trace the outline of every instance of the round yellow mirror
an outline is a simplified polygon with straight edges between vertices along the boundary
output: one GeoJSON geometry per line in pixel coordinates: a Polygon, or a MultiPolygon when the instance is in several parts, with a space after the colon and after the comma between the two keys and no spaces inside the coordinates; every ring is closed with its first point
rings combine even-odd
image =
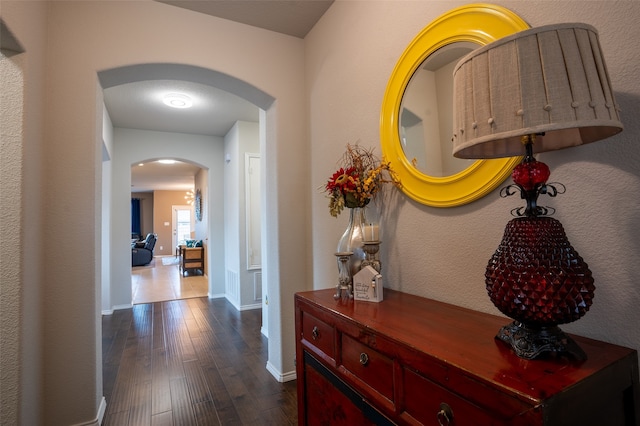
{"type": "Polygon", "coordinates": [[[451,10],[428,25],[406,48],[393,71],[387,86],[382,106],[380,119],[382,152],[386,160],[390,161],[402,182],[403,191],[411,198],[423,204],[438,207],[451,207],[466,204],[487,194],[503,182],[522,157],[473,161],[456,159],[452,156],[451,129],[451,117],[453,100],[452,69],[460,58],[473,49],[508,35],[529,28],[525,21],[507,9],[490,4],[470,4],[451,10]]]}

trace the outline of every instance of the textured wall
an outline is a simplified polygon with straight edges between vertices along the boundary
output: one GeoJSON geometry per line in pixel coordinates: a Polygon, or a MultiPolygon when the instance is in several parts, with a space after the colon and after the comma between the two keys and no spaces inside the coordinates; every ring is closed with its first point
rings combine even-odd
{"type": "MultiPolygon", "coordinates": [[[[640,349],[640,336],[637,331],[640,324],[640,287],[637,282],[640,233],[640,149],[637,144],[640,133],[639,119],[634,113],[640,105],[640,51],[636,45],[640,32],[636,19],[640,14],[640,1],[501,1],[497,3],[517,13],[532,26],[564,22],[586,22],[597,27],[626,130],[615,137],[590,145],[539,156],[552,168],[552,180],[566,184],[567,193],[554,199],[546,198],[541,202],[557,209],[556,217],[563,223],[571,243],[590,265],[596,281],[596,296],[590,312],[578,322],[565,326],[564,330],[640,349]]],[[[312,191],[314,287],[325,288],[335,285],[337,273],[333,251],[347,220],[347,214],[335,219],[329,216],[326,198],[316,190],[330,175],[347,142],[359,141],[364,145],[376,147],[379,154],[379,113],[387,81],[403,50],[419,31],[442,13],[468,2],[452,1],[392,1],[358,2],[338,0],[306,39],[307,82],[311,109],[310,119],[312,191]]],[[[487,261],[499,243],[511,208],[521,203],[517,197],[501,200],[497,190],[480,200],[462,207],[440,209],[419,205],[401,194],[388,201],[382,239],[382,258],[385,286],[499,315],[486,295],[483,276],[487,261]]]]}
{"type": "Polygon", "coordinates": [[[0,195],[2,256],[0,256],[0,322],[2,330],[0,337],[0,424],[41,424],[41,411],[32,407],[39,407],[42,400],[41,389],[43,385],[41,303],[43,269],[34,265],[42,265],[44,252],[40,246],[28,250],[20,244],[24,241],[40,241],[42,237],[44,209],[42,194],[44,122],[46,23],[46,4],[42,2],[19,2],[3,1],[1,11],[3,20],[26,52],[2,59],[1,82],[0,158],[2,174],[0,178],[0,195]]]}
{"type": "Polygon", "coordinates": [[[20,393],[19,382],[19,371],[16,364],[20,354],[19,341],[22,313],[21,302],[21,281],[22,257],[19,249],[22,232],[21,210],[22,198],[21,186],[23,162],[21,118],[23,110],[23,77],[20,63],[15,63],[7,58],[4,53],[0,53],[0,120],[0,156],[2,163],[0,170],[0,241],[0,308],[0,346],[2,350],[2,358],[13,362],[0,364],[0,419],[17,420],[17,410],[20,393]]]}

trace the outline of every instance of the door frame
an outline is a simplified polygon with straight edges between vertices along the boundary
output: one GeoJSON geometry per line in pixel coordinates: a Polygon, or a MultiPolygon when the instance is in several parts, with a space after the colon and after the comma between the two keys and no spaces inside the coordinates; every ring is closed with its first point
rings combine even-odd
{"type": "Polygon", "coordinates": [[[190,210],[191,231],[195,231],[195,218],[193,205],[172,205],[172,246],[175,250],[178,244],[177,231],[177,210],[190,210]]]}

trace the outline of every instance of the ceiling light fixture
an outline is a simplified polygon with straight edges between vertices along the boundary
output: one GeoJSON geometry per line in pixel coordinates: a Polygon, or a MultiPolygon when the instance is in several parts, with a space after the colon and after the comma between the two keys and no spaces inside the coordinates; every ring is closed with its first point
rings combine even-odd
{"type": "Polygon", "coordinates": [[[194,104],[189,96],[182,94],[175,93],[171,93],[163,96],[163,103],[168,106],[175,108],[183,109],[185,108],[189,108],[194,104]]]}
{"type": "Polygon", "coordinates": [[[172,164],[176,163],[176,160],[170,159],[162,159],[157,161],[160,163],[163,164],[172,164]]]}

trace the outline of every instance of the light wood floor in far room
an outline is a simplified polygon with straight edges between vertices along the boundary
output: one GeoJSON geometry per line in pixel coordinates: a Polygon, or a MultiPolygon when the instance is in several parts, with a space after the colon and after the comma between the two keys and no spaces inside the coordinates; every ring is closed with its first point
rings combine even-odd
{"type": "Polygon", "coordinates": [[[149,265],[131,268],[132,290],[132,304],[146,303],[208,296],[208,277],[189,270],[184,277],[179,269],[179,258],[174,256],[165,256],[163,257],[155,257],[149,265]]]}

